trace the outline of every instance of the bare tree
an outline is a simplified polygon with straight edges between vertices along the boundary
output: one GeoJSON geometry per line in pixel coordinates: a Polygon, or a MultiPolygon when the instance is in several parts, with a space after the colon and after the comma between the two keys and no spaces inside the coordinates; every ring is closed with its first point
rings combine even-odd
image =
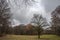
{"type": "Polygon", "coordinates": [[[38,32],[38,38],[40,38],[41,33],[43,29],[42,27],[47,26],[47,22],[45,18],[42,17],[42,15],[36,14],[33,15],[32,23],[35,24],[37,32],[38,32]]]}
{"type": "Polygon", "coordinates": [[[9,4],[12,6],[13,6],[12,3],[13,1],[14,5],[18,6],[18,7],[20,10],[23,6],[23,8],[27,8],[31,6],[34,6],[32,5],[36,3],[36,1],[34,0],[13,0],[11,3],[11,0],[8,0],[9,4]]]}
{"type": "Polygon", "coordinates": [[[60,35],[60,6],[59,6],[51,13],[52,17],[52,29],[54,32],[56,34],[60,35]],[[55,30],[53,30],[53,29],[54,29],[55,30]]]}
{"type": "Polygon", "coordinates": [[[9,27],[11,22],[10,21],[11,16],[10,12],[11,14],[10,9],[8,5],[7,0],[0,0],[0,24],[1,30],[1,34],[6,33],[8,28],[9,27]]]}

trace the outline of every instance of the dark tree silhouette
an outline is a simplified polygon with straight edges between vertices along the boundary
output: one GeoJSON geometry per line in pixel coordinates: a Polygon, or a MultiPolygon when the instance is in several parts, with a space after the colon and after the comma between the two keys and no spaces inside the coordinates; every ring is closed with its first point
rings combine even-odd
{"type": "Polygon", "coordinates": [[[40,38],[41,33],[43,29],[42,27],[47,26],[47,24],[45,23],[47,23],[46,19],[41,16],[43,15],[35,14],[34,13],[33,18],[31,23],[35,24],[36,27],[36,31],[38,32],[38,38],[40,38]]]}
{"type": "Polygon", "coordinates": [[[53,31],[55,32],[53,33],[60,35],[60,6],[59,6],[51,13],[52,17],[52,29],[55,29],[53,31]]]}
{"type": "Polygon", "coordinates": [[[6,33],[7,33],[7,30],[10,25],[11,21],[10,23],[11,14],[10,9],[8,5],[7,0],[0,0],[0,24],[1,30],[0,28],[1,31],[0,32],[1,34],[6,33]]]}

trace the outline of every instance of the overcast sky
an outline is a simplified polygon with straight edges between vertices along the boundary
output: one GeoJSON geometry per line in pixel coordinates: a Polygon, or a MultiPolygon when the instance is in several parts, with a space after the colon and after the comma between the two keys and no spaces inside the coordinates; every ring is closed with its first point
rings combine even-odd
{"type": "Polygon", "coordinates": [[[46,17],[48,21],[50,21],[51,15],[50,14],[56,7],[60,5],[60,0],[31,0],[33,1],[27,0],[10,0],[9,3],[10,3],[11,11],[13,14],[13,25],[17,25],[22,23],[26,24],[29,23],[33,15],[33,14],[38,13],[36,14],[41,14],[45,17],[46,17]]]}

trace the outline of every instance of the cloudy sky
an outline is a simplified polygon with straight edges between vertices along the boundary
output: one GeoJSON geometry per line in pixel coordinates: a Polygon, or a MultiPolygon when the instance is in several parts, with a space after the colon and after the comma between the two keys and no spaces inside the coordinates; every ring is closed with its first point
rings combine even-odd
{"type": "Polygon", "coordinates": [[[9,2],[11,9],[12,14],[13,12],[13,25],[17,25],[22,23],[26,24],[29,23],[33,15],[33,14],[37,13],[35,14],[41,14],[45,17],[46,17],[48,21],[50,21],[51,15],[50,14],[56,7],[60,5],[60,0],[11,0],[7,1],[9,2]]]}

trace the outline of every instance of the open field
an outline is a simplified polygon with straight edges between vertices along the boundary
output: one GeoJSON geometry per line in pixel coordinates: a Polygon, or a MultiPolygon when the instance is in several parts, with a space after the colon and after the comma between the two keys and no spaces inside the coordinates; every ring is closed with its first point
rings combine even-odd
{"type": "MultiPolygon", "coordinates": [[[[33,36],[27,35],[6,35],[8,36],[0,37],[0,40],[38,40],[36,35],[35,36],[31,35],[33,36]]],[[[42,39],[38,39],[40,40],[60,40],[60,37],[59,37],[55,35],[42,35],[41,38],[42,39]]]]}

